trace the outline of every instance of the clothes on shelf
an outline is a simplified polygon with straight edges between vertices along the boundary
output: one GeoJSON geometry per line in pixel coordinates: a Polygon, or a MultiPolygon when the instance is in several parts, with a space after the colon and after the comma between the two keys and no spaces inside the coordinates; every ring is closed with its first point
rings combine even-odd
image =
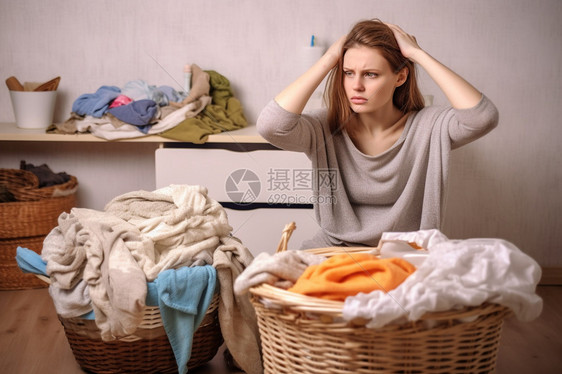
{"type": "Polygon", "coordinates": [[[147,133],[150,128],[150,125],[158,110],[158,106],[155,101],[147,99],[143,99],[139,100],[135,100],[128,104],[117,106],[113,108],[109,108],[108,112],[120,120],[126,123],[137,126],[142,133],[147,133]]]}
{"type": "Polygon", "coordinates": [[[228,79],[216,71],[203,71],[198,65],[192,64],[192,86],[189,93],[176,90],[170,86],[154,86],[141,79],[127,82],[123,87],[104,85],[100,87],[93,93],[82,94],[73,102],[71,114],[65,122],[51,125],[47,130],[48,133],[82,133],[87,132],[104,139],[112,140],[136,138],[148,135],[159,135],[170,139],[204,144],[209,135],[242,128],[247,126],[247,121],[244,115],[242,104],[234,95],[228,79]]]}

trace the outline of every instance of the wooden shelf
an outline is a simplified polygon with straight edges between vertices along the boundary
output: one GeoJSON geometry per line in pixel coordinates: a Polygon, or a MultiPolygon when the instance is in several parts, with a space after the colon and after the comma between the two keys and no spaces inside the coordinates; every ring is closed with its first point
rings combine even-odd
{"type": "MultiPolygon", "coordinates": [[[[50,142],[130,142],[153,143],[177,143],[181,141],[166,138],[155,135],[151,135],[128,139],[108,140],[100,138],[88,133],[80,134],[55,134],[47,133],[42,129],[26,129],[18,128],[15,123],[0,123],[0,141],[50,142]]],[[[215,134],[209,136],[207,143],[268,143],[258,134],[255,126],[251,125],[243,129],[215,134]]]]}

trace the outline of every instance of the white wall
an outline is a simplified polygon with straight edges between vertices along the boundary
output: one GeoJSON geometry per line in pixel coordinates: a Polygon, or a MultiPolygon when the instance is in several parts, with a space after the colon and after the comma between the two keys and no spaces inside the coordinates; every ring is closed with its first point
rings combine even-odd
{"type": "MultiPolygon", "coordinates": [[[[422,47],[469,80],[495,102],[500,111],[500,126],[488,136],[454,153],[451,176],[449,202],[444,230],[451,238],[478,237],[501,237],[513,242],[545,266],[562,266],[561,246],[562,240],[562,163],[558,153],[562,137],[561,74],[562,2],[557,0],[438,1],[312,0],[205,0],[123,1],[0,0],[0,77],[16,76],[23,81],[45,81],[58,75],[62,76],[56,113],[56,121],[66,120],[75,97],[106,84],[121,86],[129,80],[140,79],[158,85],[180,82],[184,63],[196,63],[204,69],[216,70],[230,79],[236,96],[242,101],[248,120],[254,122],[260,110],[276,93],[302,70],[303,49],[308,44],[311,34],[315,34],[321,44],[328,45],[360,19],[375,17],[398,24],[416,36],[422,47]]],[[[14,167],[13,162],[24,158],[29,162],[49,162],[53,169],[64,169],[79,177],[84,189],[79,196],[83,205],[99,209],[111,196],[129,189],[154,188],[154,175],[149,160],[152,150],[147,146],[107,145],[102,151],[124,156],[121,161],[107,166],[106,170],[88,169],[88,157],[108,157],[88,147],[87,157],[78,155],[83,146],[64,147],[0,143],[0,167],[14,167]],[[143,156],[138,158],[127,156],[132,152],[143,156]]],[[[0,89],[0,122],[14,122],[7,89],[0,89]]],[[[421,78],[423,93],[435,95],[435,104],[445,103],[444,97],[422,71],[421,78]]]]}

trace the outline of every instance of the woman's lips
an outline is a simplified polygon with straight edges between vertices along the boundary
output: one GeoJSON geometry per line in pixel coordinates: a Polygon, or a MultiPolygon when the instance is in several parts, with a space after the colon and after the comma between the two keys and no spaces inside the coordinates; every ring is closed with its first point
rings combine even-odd
{"type": "Polygon", "coordinates": [[[355,96],[350,99],[350,101],[354,104],[359,105],[364,104],[369,100],[363,97],[355,96]]]}

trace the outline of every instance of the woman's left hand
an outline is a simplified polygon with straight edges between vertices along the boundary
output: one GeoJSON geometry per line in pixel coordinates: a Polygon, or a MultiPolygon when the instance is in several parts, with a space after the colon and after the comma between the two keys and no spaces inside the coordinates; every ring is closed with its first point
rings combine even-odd
{"type": "Polygon", "coordinates": [[[392,30],[395,37],[399,46],[401,52],[403,56],[409,59],[415,60],[415,56],[417,52],[421,51],[416,39],[414,36],[407,33],[398,26],[393,24],[386,23],[387,26],[392,30]]]}
{"type": "Polygon", "coordinates": [[[399,26],[392,24],[386,24],[392,31],[396,39],[403,56],[421,66],[437,84],[444,93],[453,107],[459,109],[472,108],[480,102],[482,94],[469,83],[453,71],[439,62],[419,47],[415,37],[402,30],[399,26]]]}

